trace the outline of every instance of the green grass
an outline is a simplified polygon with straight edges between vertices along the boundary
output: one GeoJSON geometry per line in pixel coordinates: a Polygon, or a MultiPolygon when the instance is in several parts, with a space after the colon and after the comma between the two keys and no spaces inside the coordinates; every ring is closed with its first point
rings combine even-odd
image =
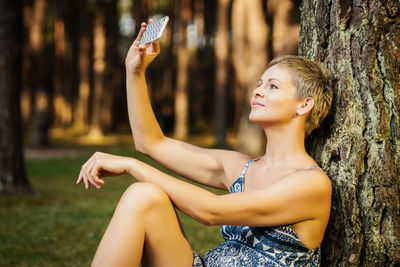
{"type": "MultiPolygon", "coordinates": [[[[108,183],[99,190],[93,188],[87,192],[82,185],[74,185],[82,165],[97,148],[83,150],[77,156],[56,157],[45,159],[30,159],[26,161],[26,167],[29,179],[35,191],[34,195],[0,196],[0,266],[89,266],[101,238],[112,216],[119,199],[124,191],[134,180],[128,175],[106,178],[108,183]]],[[[222,242],[219,232],[219,227],[206,227],[181,213],[179,213],[183,226],[192,249],[202,255],[208,250],[222,242]]],[[[122,147],[108,147],[107,152],[120,155],[133,156],[153,165],[155,164],[149,159],[122,147]]],[[[159,169],[165,170],[156,164],[159,169]]]]}

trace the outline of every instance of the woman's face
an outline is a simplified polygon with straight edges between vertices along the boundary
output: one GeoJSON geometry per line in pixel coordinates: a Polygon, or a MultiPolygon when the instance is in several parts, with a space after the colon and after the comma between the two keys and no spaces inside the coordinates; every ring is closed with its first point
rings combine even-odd
{"type": "Polygon", "coordinates": [[[250,103],[251,107],[251,111],[249,116],[249,120],[261,126],[281,124],[289,123],[295,115],[297,106],[301,101],[296,100],[295,91],[295,86],[292,81],[292,74],[284,67],[277,65],[275,65],[266,70],[258,82],[257,88],[253,90],[253,92],[250,103]]]}

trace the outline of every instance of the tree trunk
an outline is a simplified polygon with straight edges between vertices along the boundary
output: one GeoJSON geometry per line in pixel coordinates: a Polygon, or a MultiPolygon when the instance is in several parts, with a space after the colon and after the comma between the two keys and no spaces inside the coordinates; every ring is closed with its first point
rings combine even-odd
{"type": "Polygon", "coordinates": [[[30,130],[29,143],[32,146],[39,147],[47,145],[48,141],[48,132],[51,122],[52,106],[50,93],[51,91],[52,74],[48,62],[50,62],[52,58],[44,55],[48,45],[45,37],[45,21],[47,5],[46,0],[35,0],[33,4],[32,15],[32,19],[30,23],[29,36],[29,41],[30,67],[28,71],[27,80],[28,87],[32,92],[31,96],[32,98],[32,113],[30,130]]]}
{"type": "Polygon", "coordinates": [[[312,135],[307,141],[310,152],[332,180],[333,190],[331,217],[322,247],[323,263],[330,266],[399,266],[400,262],[400,161],[400,61],[400,2],[396,0],[390,1],[355,0],[351,1],[320,1],[304,0],[301,7],[301,32],[299,48],[299,54],[324,63],[333,73],[336,78],[334,84],[334,104],[331,116],[320,130],[312,135]]]}
{"type": "Polygon", "coordinates": [[[237,106],[241,107],[238,134],[238,145],[237,149],[242,152],[253,155],[260,155],[265,149],[265,144],[261,128],[249,121],[250,103],[251,92],[255,89],[257,82],[265,70],[268,61],[268,57],[266,49],[268,28],[264,18],[263,10],[261,1],[257,0],[234,0],[232,8],[232,24],[233,38],[232,42],[233,48],[233,61],[237,82],[237,98],[240,101],[237,106]]]}
{"type": "Polygon", "coordinates": [[[54,38],[55,54],[54,77],[54,89],[53,102],[54,110],[53,127],[62,128],[68,125],[72,119],[72,109],[71,104],[67,96],[68,95],[66,91],[70,90],[72,84],[71,82],[73,78],[69,72],[67,59],[66,55],[70,47],[67,42],[65,32],[66,28],[64,23],[63,8],[60,2],[56,2],[56,11],[54,23],[54,38]]]}
{"type": "Polygon", "coordinates": [[[191,4],[190,0],[181,0],[180,19],[178,23],[179,30],[180,34],[180,39],[177,43],[177,86],[175,94],[175,118],[174,137],[182,140],[186,139],[188,135],[188,95],[187,91],[188,81],[188,75],[189,57],[190,55],[187,46],[187,37],[186,30],[192,16],[191,8],[191,4]]]}
{"type": "Polygon", "coordinates": [[[79,57],[78,61],[79,75],[79,89],[78,98],[75,110],[74,116],[75,116],[74,120],[75,128],[79,131],[84,131],[88,128],[89,120],[89,104],[91,72],[91,57],[90,59],[91,51],[91,34],[93,13],[86,2],[79,2],[80,10],[80,16],[79,21],[81,22],[79,26],[79,57]]]}
{"type": "Polygon", "coordinates": [[[138,33],[138,29],[140,29],[140,24],[143,22],[148,22],[150,10],[149,9],[149,1],[147,0],[136,0],[134,1],[133,2],[133,7],[132,9],[133,13],[133,17],[136,23],[136,28],[138,33]]]}
{"type": "Polygon", "coordinates": [[[268,8],[268,13],[270,18],[271,24],[271,35],[272,53],[271,58],[279,57],[280,56],[290,54],[297,54],[298,47],[299,33],[300,27],[299,23],[291,23],[291,12],[294,6],[293,0],[270,0],[267,2],[268,8]]]}
{"type": "MultiPolygon", "coordinates": [[[[117,0],[113,0],[106,2],[105,12],[106,38],[106,53],[105,60],[106,58],[105,83],[105,88],[103,96],[102,121],[102,126],[103,130],[108,131],[112,130],[113,122],[113,105],[115,96],[122,96],[121,92],[125,93],[126,90],[121,86],[122,82],[122,69],[123,65],[121,65],[118,50],[118,27],[117,0]]],[[[116,107],[120,109],[122,107],[116,107]]]]}
{"type": "Polygon", "coordinates": [[[65,129],[66,127],[70,127],[73,121],[73,108],[74,100],[78,94],[77,94],[75,89],[78,84],[78,74],[77,67],[78,63],[79,37],[79,18],[76,11],[79,10],[79,0],[75,0],[65,1],[57,0],[53,3],[55,4],[54,29],[54,75],[54,92],[53,97],[54,115],[52,128],[65,129]]]}
{"type": "Polygon", "coordinates": [[[226,94],[227,73],[228,53],[229,48],[228,43],[228,14],[229,0],[219,0],[217,10],[217,28],[215,44],[216,68],[215,95],[215,109],[215,127],[216,143],[218,147],[225,147],[226,143],[225,141],[226,133],[226,103],[227,99],[226,94]]]}
{"type": "Polygon", "coordinates": [[[22,67],[22,1],[20,0],[12,1],[0,1],[0,8],[2,14],[0,18],[0,110],[0,188],[0,194],[32,191],[26,176],[24,165],[22,144],[21,127],[20,94],[22,85],[21,81],[22,67]]]}
{"type": "Polygon", "coordinates": [[[103,108],[102,103],[104,88],[105,60],[105,49],[106,45],[105,26],[105,17],[104,4],[102,0],[97,0],[95,13],[93,33],[94,47],[93,65],[94,73],[94,86],[92,102],[92,108],[93,110],[92,115],[91,128],[89,134],[90,138],[98,138],[103,136],[101,121],[101,117],[102,113],[101,109],[103,108]]]}
{"type": "Polygon", "coordinates": [[[22,125],[24,130],[29,129],[29,125],[31,118],[33,109],[32,104],[33,94],[31,86],[28,81],[29,81],[31,65],[30,47],[29,36],[32,20],[32,7],[27,0],[23,0],[23,38],[22,61],[22,80],[21,101],[21,105],[22,125]]]}

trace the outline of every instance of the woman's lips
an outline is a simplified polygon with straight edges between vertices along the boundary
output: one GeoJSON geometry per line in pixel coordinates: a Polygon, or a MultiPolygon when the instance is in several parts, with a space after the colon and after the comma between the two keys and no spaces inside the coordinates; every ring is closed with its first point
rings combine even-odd
{"type": "Polygon", "coordinates": [[[265,105],[256,101],[252,101],[252,106],[260,106],[265,107],[265,105]]]}

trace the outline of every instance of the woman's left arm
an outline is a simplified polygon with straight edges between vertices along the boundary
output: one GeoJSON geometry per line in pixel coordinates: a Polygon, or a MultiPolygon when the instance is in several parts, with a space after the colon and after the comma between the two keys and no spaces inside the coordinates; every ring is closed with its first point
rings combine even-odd
{"type": "Polygon", "coordinates": [[[283,180],[266,188],[255,191],[223,195],[216,195],[206,190],[168,175],[145,163],[133,158],[115,156],[103,153],[96,153],[87,161],[85,169],[83,168],[77,182],[85,181],[101,183],[101,177],[124,173],[128,173],[139,181],[152,183],[161,187],[169,196],[174,205],[185,214],[206,225],[219,225],[223,224],[257,226],[269,226],[290,224],[314,218],[320,212],[322,205],[330,205],[330,183],[329,178],[322,177],[323,172],[312,170],[304,172],[299,172],[294,175],[289,176],[283,180]]]}
{"type": "Polygon", "coordinates": [[[187,215],[200,222],[207,225],[209,224],[208,217],[210,210],[209,208],[217,201],[218,196],[210,192],[199,187],[183,181],[166,174],[151,166],[134,158],[117,156],[101,152],[97,152],[83,165],[76,183],[79,184],[84,182],[86,190],[92,185],[99,189],[105,183],[102,178],[106,176],[114,176],[126,173],[134,177],[139,181],[152,183],[161,187],[169,196],[175,206],[187,215]]]}

